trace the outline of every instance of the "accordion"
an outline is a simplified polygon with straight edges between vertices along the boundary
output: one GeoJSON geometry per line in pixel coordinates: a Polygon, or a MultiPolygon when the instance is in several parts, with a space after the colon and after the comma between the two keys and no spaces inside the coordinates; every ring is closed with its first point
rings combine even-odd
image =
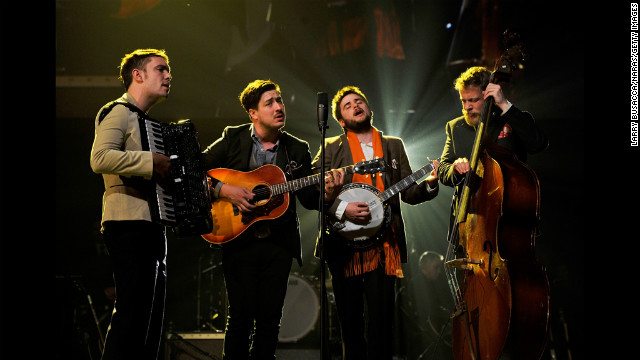
{"type": "Polygon", "coordinates": [[[144,116],[138,116],[143,150],[164,154],[170,158],[171,164],[166,181],[151,183],[152,188],[148,192],[148,201],[153,221],[173,228],[174,233],[179,236],[201,235],[211,232],[213,227],[209,189],[197,132],[190,120],[182,120],[176,123],[162,123],[144,116]]]}
{"type": "Polygon", "coordinates": [[[174,233],[179,236],[201,235],[211,233],[213,226],[213,222],[211,210],[211,202],[206,174],[197,132],[190,120],[182,120],[176,123],[162,123],[151,118],[145,113],[134,105],[122,100],[116,100],[106,105],[98,116],[99,124],[115,106],[122,105],[137,113],[143,150],[162,154],[167,156],[172,160],[167,180],[160,183],[144,180],[142,186],[146,192],[152,219],[155,222],[173,228],[174,233]]]}

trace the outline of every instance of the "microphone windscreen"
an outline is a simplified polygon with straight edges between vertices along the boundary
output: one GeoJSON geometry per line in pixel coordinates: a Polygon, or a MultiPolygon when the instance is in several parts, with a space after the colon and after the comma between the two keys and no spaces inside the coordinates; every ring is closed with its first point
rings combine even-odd
{"type": "Polygon", "coordinates": [[[320,131],[325,126],[328,116],[328,97],[327,93],[321,92],[317,92],[317,108],[318,124],[320,131]]]}

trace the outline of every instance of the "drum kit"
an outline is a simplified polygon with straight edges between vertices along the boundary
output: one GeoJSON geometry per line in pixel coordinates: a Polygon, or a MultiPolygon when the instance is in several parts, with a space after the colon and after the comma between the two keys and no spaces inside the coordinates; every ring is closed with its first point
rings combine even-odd
{"type": "Polygon", "coordinates": [[[317,289],[305,277],[292,273],[289,277],[283,310],[279,338],[280,342],[296,342],[306,336],[314,329],[319,317],[320,303],[317,289]]]}
{"type": "Polygon", "coordinates": [[[222,266],[221,254],[218,251],[213,253],[200,256],[198,264],[197,274],[196,315],[196,327],[197,331],[223,332],[225,327],[227,302],[222,266]]]}
{"type": "MultiPolygon", "coordinates": [[[[293,344],[316,333],[319,329],[320,323],[320,281],[318,277],[292,272],[289,276],[279,335],[279,342],[293,344]]],[[[197,298],[197,331],[207,331],[220,332],[224,330],[227,304],[221,262],[215,255],[209,258],[201,257],[199,268],[197,298]]],[[[330,314],[335,313],[335,306],[330,285],[328,285],[327,296],[330,307],[330,314]]],[[[329,333],[339,337],[337,323],[329,329],[329,333]]]]}

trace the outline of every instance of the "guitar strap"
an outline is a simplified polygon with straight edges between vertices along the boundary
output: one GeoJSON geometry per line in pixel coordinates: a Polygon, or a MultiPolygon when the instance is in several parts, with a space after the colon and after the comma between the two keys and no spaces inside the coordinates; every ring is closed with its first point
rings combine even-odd
{"type": "Polygon", "coordinates": [[[289,141],[288,140],[288,134],[283,131],[281,140],[283,144],[284,149],[286,158],[286,163],[284,171],[286,177],[288,181],[293,180],[293,170],[298,169],[301,165],[295,161],[290,159],[288,152],[289,141]]]}

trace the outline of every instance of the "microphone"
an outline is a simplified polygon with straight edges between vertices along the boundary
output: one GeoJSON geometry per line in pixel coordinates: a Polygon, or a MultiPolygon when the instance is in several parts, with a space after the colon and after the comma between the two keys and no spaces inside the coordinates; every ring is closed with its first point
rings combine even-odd
{"type": "Polygon", "coordinates": [[[326,126],[328,115],[328,95],[323,92],[317,92],[317,109],[318,127],[321,132],[326,126]]]}

